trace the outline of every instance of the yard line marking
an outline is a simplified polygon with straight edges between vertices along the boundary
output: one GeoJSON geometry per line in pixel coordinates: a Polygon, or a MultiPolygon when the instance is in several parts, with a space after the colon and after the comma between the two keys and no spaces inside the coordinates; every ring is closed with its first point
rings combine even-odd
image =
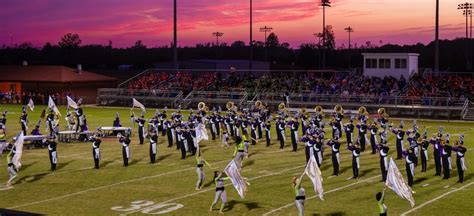
{"type": "Polygon", "coordinates": [[[57,200],[77,195],[92,191],[94,191],[123,184],[138,181],[154,178],[170,174],[186,171],[190,170],[189,168],[187,169],[183,169],[169,172],[156,175],[141,177],[142,178],[133,179],[115,183],[113,184],[106,185],[99,187],[89,189],[80,191],[57,197],[28,203],[15,206],[11,207],[8,208],[13,209],[26,206],[38,204],[50,201],[57,200]]]}
{"type": "Polygon", "coordinates": [[[446,189],[450,187],[450,185],[447,185],[442,188],[445,188],[446,189]]]}
{"type": "MultiPolygon", "coordinates": [[[[163,204],[175,201],[181,199],[193,196],[210,191],[215,190],[215,188],[208,188],[208,189],[193,193],[178,197],[171,199],[158,203],[156,204],[163,204]]],[[[266,174],[264,175],[258,176],[248,179],[248,181],[250,181],[262,178],[279,174],[296,169],[307,166],[305,165],[300,165],[298,166],[286,169],[273,173],[266,174]]],[[[122,215],[122,216],[135,213],[141,210],[136,210],[138,211],[131,211],[120,215],[122,215]]],[[[231,183],[228,183],[223,186],[228,186],[233,184],[231,183]]]]}
{"type": "MultiPolygon", "coordinates": [[[[119,185],[131,182],[139,181],[159,177],[165,175],[172,174],[184,171],[195,169],[192,167],[190,168],[174,171],[169,172],[156,175],[148,176],[146,176],[139,178],[127,180],[124,181],[98,187],[80,191],[73,193],[53,198],[23,204],[11,207],[7,207],[13,209],[21,207],[33,205],[51,201],[65,198],[73,196],[82,194],[87,192],[94,191],[119,185]]],[[[212,164],[216,164],[224,162],[228,162],[230,160],[225,160],[219,161],[212,164]]],[[[85,168],[80,168],[83,169],[85,168]]]]}
{"type": "Polygon", "coordinates": [[[246,169],[241,172],[247,172],[253,170],[251,169],[246,169]]]}
{"type": "Polygon", "coordinates": [[[422,187],[425,187],[431,185],[429,183],[427,184],[422,185],[422,187]]]}
{"type": "Polygon", "coordinates": [[[264,173],[269,172],[267,170],[263,170],[258,173],[264,173]]]}
{"type": "Polygon", "coordinates": [[[456,189],[452,190],[430,200],[420,205],[405,212],[400,215],[403,216],[404,216],[417,210],[440,199],[450,194],[458,191],[468,187],[474,184],[474,182],[472,182],[468,184],[456,189]]]}
{"type": "MultiPolygon", "coordinates": [[[[341,187],[330,190],[324,193],[325,194],[327,194],[341,190],[352,186],[358,184],[372,180],[372,179],[380,177],[382,175],[379,175],[371,177],[370,178],[355,182],[341,187]]],[[[280,207],[276,209],[274,209],[266,213],[262,214],[262,216],[264,216],[269,215],[273,213],[289,207],[295,204],[293,203],[291,203],[280,207]]],[[[308,198],[305,200],[313,199],[320,196],[315,195],[308,198]]]]}

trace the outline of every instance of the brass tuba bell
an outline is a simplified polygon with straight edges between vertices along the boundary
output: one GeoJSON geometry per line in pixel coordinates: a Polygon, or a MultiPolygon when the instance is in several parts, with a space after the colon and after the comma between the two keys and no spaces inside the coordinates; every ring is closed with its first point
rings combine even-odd
{"type": "Polygon", "coordinates": [[[260,100],[259,100],[254,103],[256,104],[254,104],[256,109],[261,109],[263,104],[260,100]]]}
{"type": "Polygon", "coordinates": [[[286,108],[285,102],[284,104],[283,102],[278,105],[278,110],[280,111],[284,111],[286,108]]]}
{"type": "Polygon", "coordinates": [[[336,106],[335,104],[334,111],[337,113],[342,114],[343,113],[343,109],[341,105],[337,104],[336,106]]]}
{"type": "Polygon", "coordinates": [[[386,112],[385,108],[379,108],[377,111],[378,114],[382,117],[388,119],[389,117],[388,113],[386,112]]]}
{"type": "Polygon", "coordinates": [[[367,111],[365,107],[364,106],[360,106],[362,107],[359,107],[358,111],[359,115],[365,115],[367,111]]]}
{"type": "Polygon", "coordinates": [[[198,105],[198,110],[202,110],[201,111],[205,109],[206,108],[206,104],[203,102],[199,102],[198,105]]]}
{"type": "Polygon", "coordinates": [[[234,102],[230,101],[226,103],[226,106],[227,110],[233,110],[235,105],[234,106],[234,102]]]}

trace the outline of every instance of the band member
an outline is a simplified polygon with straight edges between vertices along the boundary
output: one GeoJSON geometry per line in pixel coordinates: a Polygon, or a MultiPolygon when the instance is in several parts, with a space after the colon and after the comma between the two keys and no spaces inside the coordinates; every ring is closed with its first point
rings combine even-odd
{"type": "Polygon", "coordinates": [[[9,179],[7,182],[7,187],[11,186],[13,180],[16,178],[19,171],[19,167],[16,167],[14,163],[13,164],[13,159],[16,153],[16,148],[15,146],[10,144],[9,147],[10,147],[10,151],[8,155],[7,154],[7,159],[8,165],[7,169],[9,173],[9,179]]]}
{"type": "Polygon", "coordinates": [[[150,148],[150,163],[153,164],[155,163],[157,151],[157,147],[158,137],[157,132],[156,132],[152,130],[149,133],[150,148]]]}
{"type": "Polygon", "coordinates": [[[302,179],[304,176],[304,172],[299,178],[295,177],[293,177],[292,181],[292,185],[295,197],[295,204],[297,208],[298,212],[298,216],[304,216],[304,212],[305,194],[305,190],[302,186],[302,179]]]}
{"type": "Polygon", "coordinates": [[[215,140],[217,131],[216,124],[216,117],[214,113],[209,117],[209,122],[211,129],[211,134],[212,140],[215,140]]]}
{"type": "Polygon", "coordinates": [[[283,120],[280,120],[277,126],[278,130],[279,139],[280,143],[280,149],[283,149],[285,145],[285,139],[286,141],[285,132],[285,124],[283,120]]]}
{"type": "Polygon", "coordinates": [[[51,137],[49,137],[45,144],[48,148],[49,156],[51,167],[51,171],[55,171],[57,166],[57,154],[56,147],[57,149],[57,144],[54,139],[55,139],[54,135],[51,137]]]}
{"type": "Polygon", "coordinates": [[[315,143],[313,137],[308,134],[302,137],[301,142],[305,143],[305,148],[306,164],[307,164],[310,158],[310,157],[314,157],[314,152],[313,147],[315,143]]]}
{"type": "Polygon", "coordinates": [[[337,136],[335,138],[329,141],[328,141],[327,145],[331,147],[332,157],[333,171],[333,175],[338,177],[339,173],[340,160],[339,153],[340,144],[339,142],[337,136]]]}
{"type": "Polygon", "coordinates": [[[0,129],[2,129],[6,130],[6,122],[7,120],[6,115],[8,111],[6,110],[5,110],[0,117],[0,129]]]}
{"type": "Polygon", "coordinates": [[[414,163],[416,159],[416,155],[414,154],[413,149],[408,149],[408,151],[404,151],[403,154],[405,157],[406,166],[406,170],[408,182],[409,187],[413,186],[413,181],[415,169],[415,165],[414,163]]]}
{"type": "Polygon", "coordinates": [[[385,182],[387,178],[388,166],[388,155],[389,147],[385,144],[387,143],[382,143],[378,145],[378,149],[380,158],[380,166],[382,177],[382,181],[385,182]]]}
{"type": "Polygon", "coordinates": [[[27,136],[28,125],[27,127],[28,121],[27,117],[28,115],[26,111],[27,110],[23,110],[20,118],[21,129],[23,133],[23,135],[27,136]]]}
{"type": "Polygon", "coordinates": [[[360,122],[357,124],[358,132],[359,130],[358,139],[358,143],[360,143],[360,151],[365,151],[365,147],[367,139],[366,132],[367,134],[367,126],[365,122],[360,122]]]}
{"type": "Polygon", "coordinates": [[[179,126],[176,128],[177,144],[180,147],[176,149],[179,149],[181,152],[181,159],[185,159],[186,157],[186,146],[187,140],[185,138],[184,134],[184,130],[179,126]]]}
{"type": "Polygon", "coordinates": [[[421,147],[421,151],[420,155],[422,168],[421,172],[426,172],[427,168],[428,154],[428,149],[430,144],[428,140],[426,138],[428,137],[424,136],[423,135],[423,139],[419,140],[419,142],[418,142],[421,147]]]}
{"type": "Polygon", "coordinates": [[[167,125],[164,124],[165,120],[167,119],[166,108],[166,106],[164,111],[163,109],[163,111],[159,116],[159,118],[160,124],[162,128],[161,127],[162,136],[165,136],[167,132],[167,125]]]}
{"type": "Polygon", "coordinates": [[[290,133],[291,131],[291,136],[293,151],[297,151],[298,132],[299,122],[298,124],[298,119],[296,116],[290,123],[290,129],[291,127],[290,133]]]}
{"type": "Polygon", "coordinates": [[[76,128],[76,132],[78,132],[82,127],[85,123],[84,122],[83,113],[83,109],[80,105],[80,103],[78,103],[78,107],[76,108],[74,112],[75,112],[76,118],[78,123],[78,127],[76,128]]]}
{"type": "Polygon", "coordinates": [[[433,146],[433,157],[435,164],[435,176],[441,176],[441,154],[442,148],[441,141],[439,137],[433,137],[430,141],[430,142],[433,146]]]}
{"type": "Polygon", "coordinates": [[[235,163],[241,167],[243,158],[244,158],[245,152],[245,148],[244,143],[241,137],[236,137],[236,146],[234,152],[234,159],[235,163]]]}
{"type": "MultiPolygon", "coordinates": [[[[76,130],[76,125],[74,117],[71,113],[72,112],[68,112],[65,118],[65,119],[67,126],[66,125],[67,130],[74,131],[76,130]]],[[[54,115],[53,118],[54,120],[54,115]]]]}
{"type": "Polygon", "coordinates": [[[398,160],[402,158],[402,153],[404,150],[404,143],[403,145],[404,139],[405,131],[403,131],[403,125],[404,127],[403,119],[400,123],[399,128],[392,129],[392,131],[396,136],[396,143],[397,157],[396,159],[398,160]]]}
{"type": "Polygon", "coordinates": [[[251,130],[251,141],[252,145],[255,145],[257,142],[257,135],[258,121],[257,123],[256,119],[254,119],[250,122],[251,130]]]}
{"type": "Polygon", "coordinates": [[[348,145],[350,144],[348,143],[353,143],[353,134],[354,128],[353,121],[352,117],[349,122],[345,124],[343,129],[344,129],[346,136],[346,140],[348,145]]]}
{"type": "Polygon", "coordinates": [[[464,170],[468,169],[467,168],[465,164],[465,161],[464,156],[467,150],[463,145],[463,140],[462,142],[460,138],[460,141],[455,141],[455,145],[452,149],[456,152],[456,161],[458,176],[458,183],[463,183],[464,181],[464,170]]]}
{"type": "Polygon", "coordinates": [[[370,127],[369,129],[370,131],[370,142],[372,150],[371,154],[375,154],[377,150],[377,144],[378,140],[377,139],[377,134],[378,130],[375,120],[370,127]]]}
{"type": "Polygon", "coordinates": [[[226,130],[223,130],[222,135],[222,146],[228,148],[229,146],[228,142],[229,138],[229,135],[226,130]]]}
{"type": "Polygon", "coordinates": [[[99,166],[100,160],[100,148],[101,140],[98,136],[94,136],[90,139],[92,142],[92,153],[94,161],[94,167],[95,169],[99,169],[101,167],[99,166]]]}
{"type": "Polygon", "coordinates": [[[348,149],[352,152],[352,163],[353,175],[352,179],[357,179],[359,175],[360,163],[359,159],[361,150],[360,151],[360,147],[358,143],[354,144],[356,145],[349,145],[348,149]]]}
{"type": "Polygon", "coordinates": [[[224,180],[228,180],[230,178],[228,177],[222,177],[222,173],[219,171],[214,171],[214,182],[216,186],[215,198],[210,207],[210,211],[212,211],[214,206],[216,205],[220,198],[221,202],[221,206],[219,210],[220,213],[223,214],[223,210],[227,201],[227,195],[224,186],[224,180]]]}
{"type": "MultiPolygon", "coordinates": [[[[338,131],[342,131],[342,126],[341,122],[342,122],[344,115],[342,112],[336,112],[334,120],[335,120],[335,125],[338,130],[338,131]]],[[[340,136],[342,135],[340,133],[338,138],[342,138],[340,136]]]]}
{"type": "Polygon", "coordinates": [[[165,120],[164,124],[164,128],[166,128],[166,133],[168,141],[168,148],[171,148],[173,144],[173,140],[174,126],[171,121],[167,120],[165,120]]]}
{"type": "Polygon", "coordinates": [[[210,166],[210,165],[201,155],[200,149],[196,155],[196,163],[197,163],[196,167],[196,171],[198,178],[198,180],[196,184],[196,190],[200,190],[205,179],[205,174],[203,168],[205,163],[209,168],[210,166]]]}
{"type": "Polygon", "coordinates": [[[446,140],[442,148],[442,155],[441,153],[442,159],[442,165],[444,173],[443,179],[449,180],[448,179],[450,178],[450,172],[452,168],[451,163],[451,158],[452,148],[449,144],[449,140],[446,140]]]}
{"type": "Polygon", "coordinates": [[[322,162],[323,158],[322,154],[323,144],[323,139],[321,139],[319,137],[317,138],[316,138],[314,146],[313,144],[313,149],[314,153],[313,154],[317,163],[318,167],[321,167],[322,162]]]}
{"type": "Polygon", "coordinates": [[[144,127],[146,120],[144,118],[144,114],[142,113],[141,117],[134,120],[138,123],[138,130],[139,140],[139,144],[143,144],[144,143],[145,133],[144,127]]]}
{"type": "Polygon", "coordinates": [[[128,166],[128,165],[130,158],[130,154],[129,145],[131,141],[128,136],[129,135],[125,136],[119,135],[119,142],[122,146],[122,150],[123,162],[124,166],[128,166]]]}
{"type": "Polygon", "coordinates": [[[387,207],[384,203],[384,196],[386,189],[386,187],[383,188],[385,189],[381,192],[379,192],[376,194],[376,198],[379,210],[380,216],[386,216],[387,214],[387,207]]]}
{"type": "Polygon", "coordinates": [[[267,147],[270,146],[271,136],[271,130],[270,132],[271,127],[271,123],[269,122],[265,123],[264,124],[263,122],[265,131],[266,145],[267,147]]]}

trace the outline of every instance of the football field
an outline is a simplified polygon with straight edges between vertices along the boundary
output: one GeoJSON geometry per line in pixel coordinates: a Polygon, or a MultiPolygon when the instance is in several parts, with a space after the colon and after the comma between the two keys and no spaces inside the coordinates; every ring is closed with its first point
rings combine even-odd
{"type": "MultiPolygon", "coordinates": [[[[180,159],[181,153],[174,146],[168,149],[166,136],[159,136],[157,160],[157,164],[150,164],[149,155],[149,141],[142,145],[138,145],[138,136],[134,133],[130,144],[131,162],[127,168],[122,166],[122,150],[117,138],[103,138],[101,146],[101,166],[99,170],[93,169],[92,146],[91,142],[69,143],[58,142],[58,170],[51,173],[47,147],[24,150],[22,158],[22,166],[12,187],[8,188],[3,185],[8,179],[6,152],[1,159],[0,168],[0,208],[10,209],[52,215],[145,215],[149,214],[186,215],[219,215],[218,206],[210,213],[209,207],[214,198],[215,186],[212,180],[214,170],[222,170],[233,157],[234,143],[230,140],[231,148],[222,147],[220,138],[213,141],[201,141],[201,148],[204,158],[209,162],[211,167],[204,166],[206,177],[203,189],[195,190],[197,178],[194,157],[189,156],[184,160],[180,159]]],[[[249,180],[250,185],[244,200],[240,199],[230,181],[225,181],[228,201],[223,213],[230,215],[296,215],[291,178],[302,174],[305,165],[304,144],[299,142],[298,152],[292,152],[288,128],[285,150],[280,150],[276,138],[276,134],[272,134],[272,146],[266,147],[263,140],[249,148],[250,157],[243,162],[242,175],[249,180]]],[[[385,201],[390,215],[474,215],[474,122],[453,122],[429,120],[417,120],[420,131],[428,128],[430,136],[437,132],[439,126],[445,126],[445,132],[451,133],[451,140],[457,140],[460,133],[465,134],[466,160],[468,169],[465,173],[465,182],[461,184],[457,183],[456,156],[453,151],[453,167],[451,179],[445,180],[434,175],[433,148],[429,148],[428,172],[421,173],[421,164],[416,168],[413,188],[416,205],[412,209],[408,202],[399,198],[393,191],[387,190],[385,201]]],[[[378,215],[378,209],[375,194],[383,189],[384,183],[380,182],[379,154],[371,155],[368,149],[360,156],[360,179],[352,180],[351,153],[346,149],[345,134],[341,143],[341,175],[332,178],[331,150],[326,146],[322,170],[325,201],[316,198],[311,182],[306,176],[303,180],[303,186],[306,190],[305,215],[378,215]]],[[[122,126],[130,126],[130,108],[106,108],[84,107],[90,131],[100,126],[111,126],[117,111],[120,115],[122,126]]],[[[7,109],[7,136],[9,140],[20,131],[19,119],[21,110],[20,106],[1,104],[0,111],[7,109]]],[[[29,133],[37,122],[43,107],[37,106],[34,112],[29,111],[29,133]]],[[[395,157],[395,135],[389,134],[390,156],[395,157]]],[[[402,173],[406,177],[404,160],[397,160],[397,164],[402,173]]],[[[62,130],[65,125],[65,106],[59,108],[63,116],[60,123],[62,130]]],[[[145,117],[150,118],[154,113],[154,109],[149,109],[145,117]]],[[[411,127],[412,120],[405,120],[405,128],[411,127]]],[[[393,120],[395,126],[399,125],[399,120],[393,120]]],[[[326,134],[326,138],[330,138],[330,132],[326,134]]],[[[40,130],[45,133],[43,124],[40,130]]],[[[273,123],[271,132],[275,133],[273,123]]],[[[346,115],[344,123],[349,121],[346,115]]],[[[171,115],[170,109],[167,114],[171,115]]],[[[327,132],[331,129],[326,127],[327,132]]]]}

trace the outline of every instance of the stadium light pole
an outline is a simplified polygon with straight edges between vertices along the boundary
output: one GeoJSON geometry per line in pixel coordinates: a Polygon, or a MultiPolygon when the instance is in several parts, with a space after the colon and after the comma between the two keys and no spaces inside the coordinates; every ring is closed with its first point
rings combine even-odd
{"type": "Polygon", "coordinates": [[[250,0],[250,32],[249,36],[250,34],[249,50],[250,48],[249,65],[249,69],[251,72],[253,65],[253,37],[252,33],[253,25],[253,16],[252,18],[253,9],[252,11],[253,4],[252,0],[250,0]]]}
{"type": "Polygon", "coordinates": [[[218,32],[213,32],[212,35],[216,37],[216,46],[219,46],[219,37],[221,37],[225,34],[221,32],[216,31],[218,32]]]}
{"type": "Polygon", "coordinates": [[[322,49],[323,47],[322,64],[322,68],[325,68],[326,54],[326,31],[325,14],[325,8],[327,7],[331,7],[331,2],[328,0],[321,0],[321,2],[320,6],[324,7],[323,8],[323,44],[322,49]]]}
{"type": "Polygon", "coordinates": [[[435,60],[434,71],[437,76],[439,72],[439,0],[436,0],[436,4],[435,23],[435,60]]]}
{"type": "Polygon", "coordinates": [[[463,15],[465,16],[466,20],[466,38],[469,38],[468,31],[468,16],[469,18],[468,12],[471,8],[472,10],[472,3],[471,3],[465,2],[467,3],[459,4],[458,5],[458,10],[463,10],[463,15]]]}
{"type": "Polygon", "coordinates": [[[176,71],[178,69],[177,56],[177,0],[174,0],[174,25],[173,42],[173,66],[176,71]]]}
{"type": "Polygon", "coordinates": [[[344,29],[344,30],[348,32],[348,48],[351,49],[351,33],[355,31],[349,26],[348,27],[344,29]]]}
{"type": "Polygon", "coordinates": [[[265,39],[264,40],[264,60],[267,61],[267,41],[268,41],[267,37],[267,33],[272,31],[274,29],[271,27],[265,26],[260,28],[260,32],[264,32],[265,39]]]}

